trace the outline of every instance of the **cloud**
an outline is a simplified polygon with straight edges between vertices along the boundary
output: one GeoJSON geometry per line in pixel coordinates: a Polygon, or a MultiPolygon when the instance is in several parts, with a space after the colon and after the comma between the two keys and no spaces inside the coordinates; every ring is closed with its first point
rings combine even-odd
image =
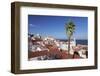
{"type": "Polygon", "coordinates": [[[37,26],[33,24],[29,24],[29,27],[35,27],[37,26]]]}

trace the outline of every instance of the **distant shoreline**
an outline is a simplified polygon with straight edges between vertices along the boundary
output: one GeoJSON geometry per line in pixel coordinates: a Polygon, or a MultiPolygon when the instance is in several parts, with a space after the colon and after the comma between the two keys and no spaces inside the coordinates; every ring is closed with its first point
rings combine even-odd
{"type": "MultiPolygon", "coordinates": [[[[76,45],[80,44],[83,45],[88,45],[88,40],[86,39],[76,39],[76,45]]],[[[56,40],[65,41],[69,41],[66,39],[58,39],[56,40]]]]}

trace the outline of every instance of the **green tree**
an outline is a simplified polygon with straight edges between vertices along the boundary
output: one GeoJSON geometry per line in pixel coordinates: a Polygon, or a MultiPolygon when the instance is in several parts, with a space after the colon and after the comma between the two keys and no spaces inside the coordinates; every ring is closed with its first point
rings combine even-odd
{"type": "Polygon", "coordinates": [[[71,21],[70,21],[64,25],[67,27],[65,27],[67,36],[68,36],[68,55],[70,51],[70,43],[71,37],[72,37],[75,30],[75,24],[71,21]]]}

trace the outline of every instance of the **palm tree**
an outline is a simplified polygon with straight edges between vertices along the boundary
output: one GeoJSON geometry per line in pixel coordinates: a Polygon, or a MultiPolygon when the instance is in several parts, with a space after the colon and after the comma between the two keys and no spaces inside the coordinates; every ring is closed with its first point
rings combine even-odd
{"type": "Polygon", "coordinates": [[[75,24],[71,21],[69,21],[66,25],[65,23],[66,27],[66,33],[68,37],[68,55],[70,51],[70,41],[73,34],[75,30],[75,24]]]}

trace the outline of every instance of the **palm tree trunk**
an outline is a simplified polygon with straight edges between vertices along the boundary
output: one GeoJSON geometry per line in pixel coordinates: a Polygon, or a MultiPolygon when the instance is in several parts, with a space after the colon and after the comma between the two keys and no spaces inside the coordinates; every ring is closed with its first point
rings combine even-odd
{"type": "Polygon", "coordinates": [[[68,54],[70,54],[70,36],[68,39],[68,54]]]}

